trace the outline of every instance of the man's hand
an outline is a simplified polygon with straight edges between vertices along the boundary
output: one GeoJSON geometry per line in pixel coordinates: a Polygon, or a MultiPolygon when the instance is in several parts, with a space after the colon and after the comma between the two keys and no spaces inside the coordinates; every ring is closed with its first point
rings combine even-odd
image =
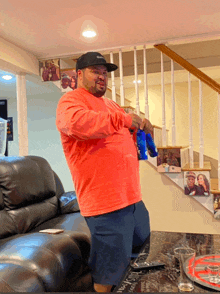
{"type": "Polygon", "coordinates": [[[131,128],[134,128],[139,129],[142,123],[142,120],[137,114],[133,113],[129,113],[130,117],[131,115],[132,120],[132,124],[131,128]]]}
{"type": "Polygon", "coordinates": [[[146,134],[150,133],[153,138],[153,127],[149,120],[145,118],[142,120],[141,126],[140,124],[140,129],[144,131],[146,134]]]}

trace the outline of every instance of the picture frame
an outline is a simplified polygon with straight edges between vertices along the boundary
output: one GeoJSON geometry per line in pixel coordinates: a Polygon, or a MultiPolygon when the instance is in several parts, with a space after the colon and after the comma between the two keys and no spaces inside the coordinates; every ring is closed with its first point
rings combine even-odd
{"type": "Polygon", "coordinates": [[[60,70],[61,74],[61,91],[64,92],[68,92],[76,89],[77,87],[77,76],[75,67],[70,69],[62,69],[60,70]]]}
{"type": "Polygon", "coordinates": [[[180,156],[181,149],[179,148],[158,148],[157,165],[157,171],[161,173],[180,173],[181,171],[181,154],[180,156]]]}
{"type": "Polygon", "coordinates": [[[60,80],[60,59],[49,59],[51,60],[40,61],[39,64],[39,68],[41,79],[43,82],[52,81],[56,81],[60,80]]]}
{"type": "Polygon", "coordinates": [[[184,172],[184,191],[185,195],[192,196],[210,196],[210,175],[209,171],[198,171],[192,170],[194,171],[188,171],[184,172]]]}

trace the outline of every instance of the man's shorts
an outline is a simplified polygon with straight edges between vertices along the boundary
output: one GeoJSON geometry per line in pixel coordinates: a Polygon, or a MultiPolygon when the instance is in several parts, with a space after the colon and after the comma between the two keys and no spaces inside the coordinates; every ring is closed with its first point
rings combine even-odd
{"type": "Polygon", "coordinates": [[[91,232],[92,238],[89,263],[94,283],[106,285],[118,285],[130,262],[132,252],[134,252],[136,247],[140,249],[150,233],[149,214],[142,200],[137,203],[116,211],[109,213],[93,217],[85,217],[85,219],[91,232]]]}

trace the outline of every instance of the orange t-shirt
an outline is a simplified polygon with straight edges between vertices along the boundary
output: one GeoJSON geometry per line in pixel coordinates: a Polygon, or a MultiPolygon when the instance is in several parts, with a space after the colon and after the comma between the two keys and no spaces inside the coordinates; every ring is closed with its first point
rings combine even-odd
{"type": "Polygon", "coordinates": [[[132,119],[118,104],[107,98],[97,98],[82,87],[75,90],[67,93],[60,99],[57,109],[56,125],[60,133],[63,149],[73,180],[81,213],[84,216],[94,216],[111,212],[125,207],[141,201],[141,193],[139,173],[139,164],[137,156],[137,150],[129,130],[132,124],[132,119]]]}

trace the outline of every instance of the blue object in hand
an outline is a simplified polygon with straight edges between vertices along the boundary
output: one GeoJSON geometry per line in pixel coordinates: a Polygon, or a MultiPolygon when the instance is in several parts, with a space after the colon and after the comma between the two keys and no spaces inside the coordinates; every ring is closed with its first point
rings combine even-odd
{"type": "Polygon", "coordinates": [[[147,154],[146,141],[146,135],[144,131],[140,130],[138,130],[137,133],[137,139],[138,155],[138,159],[141,160],[147,160],[148,158],[147,154]]]}
{"type": "Polygon", "coordinates": [[[156,147],[152,137],[151,134],[146,134],[146,145],[150,156],[153,157],[154,157],[158,156],[158,151],[156,147]]]}

